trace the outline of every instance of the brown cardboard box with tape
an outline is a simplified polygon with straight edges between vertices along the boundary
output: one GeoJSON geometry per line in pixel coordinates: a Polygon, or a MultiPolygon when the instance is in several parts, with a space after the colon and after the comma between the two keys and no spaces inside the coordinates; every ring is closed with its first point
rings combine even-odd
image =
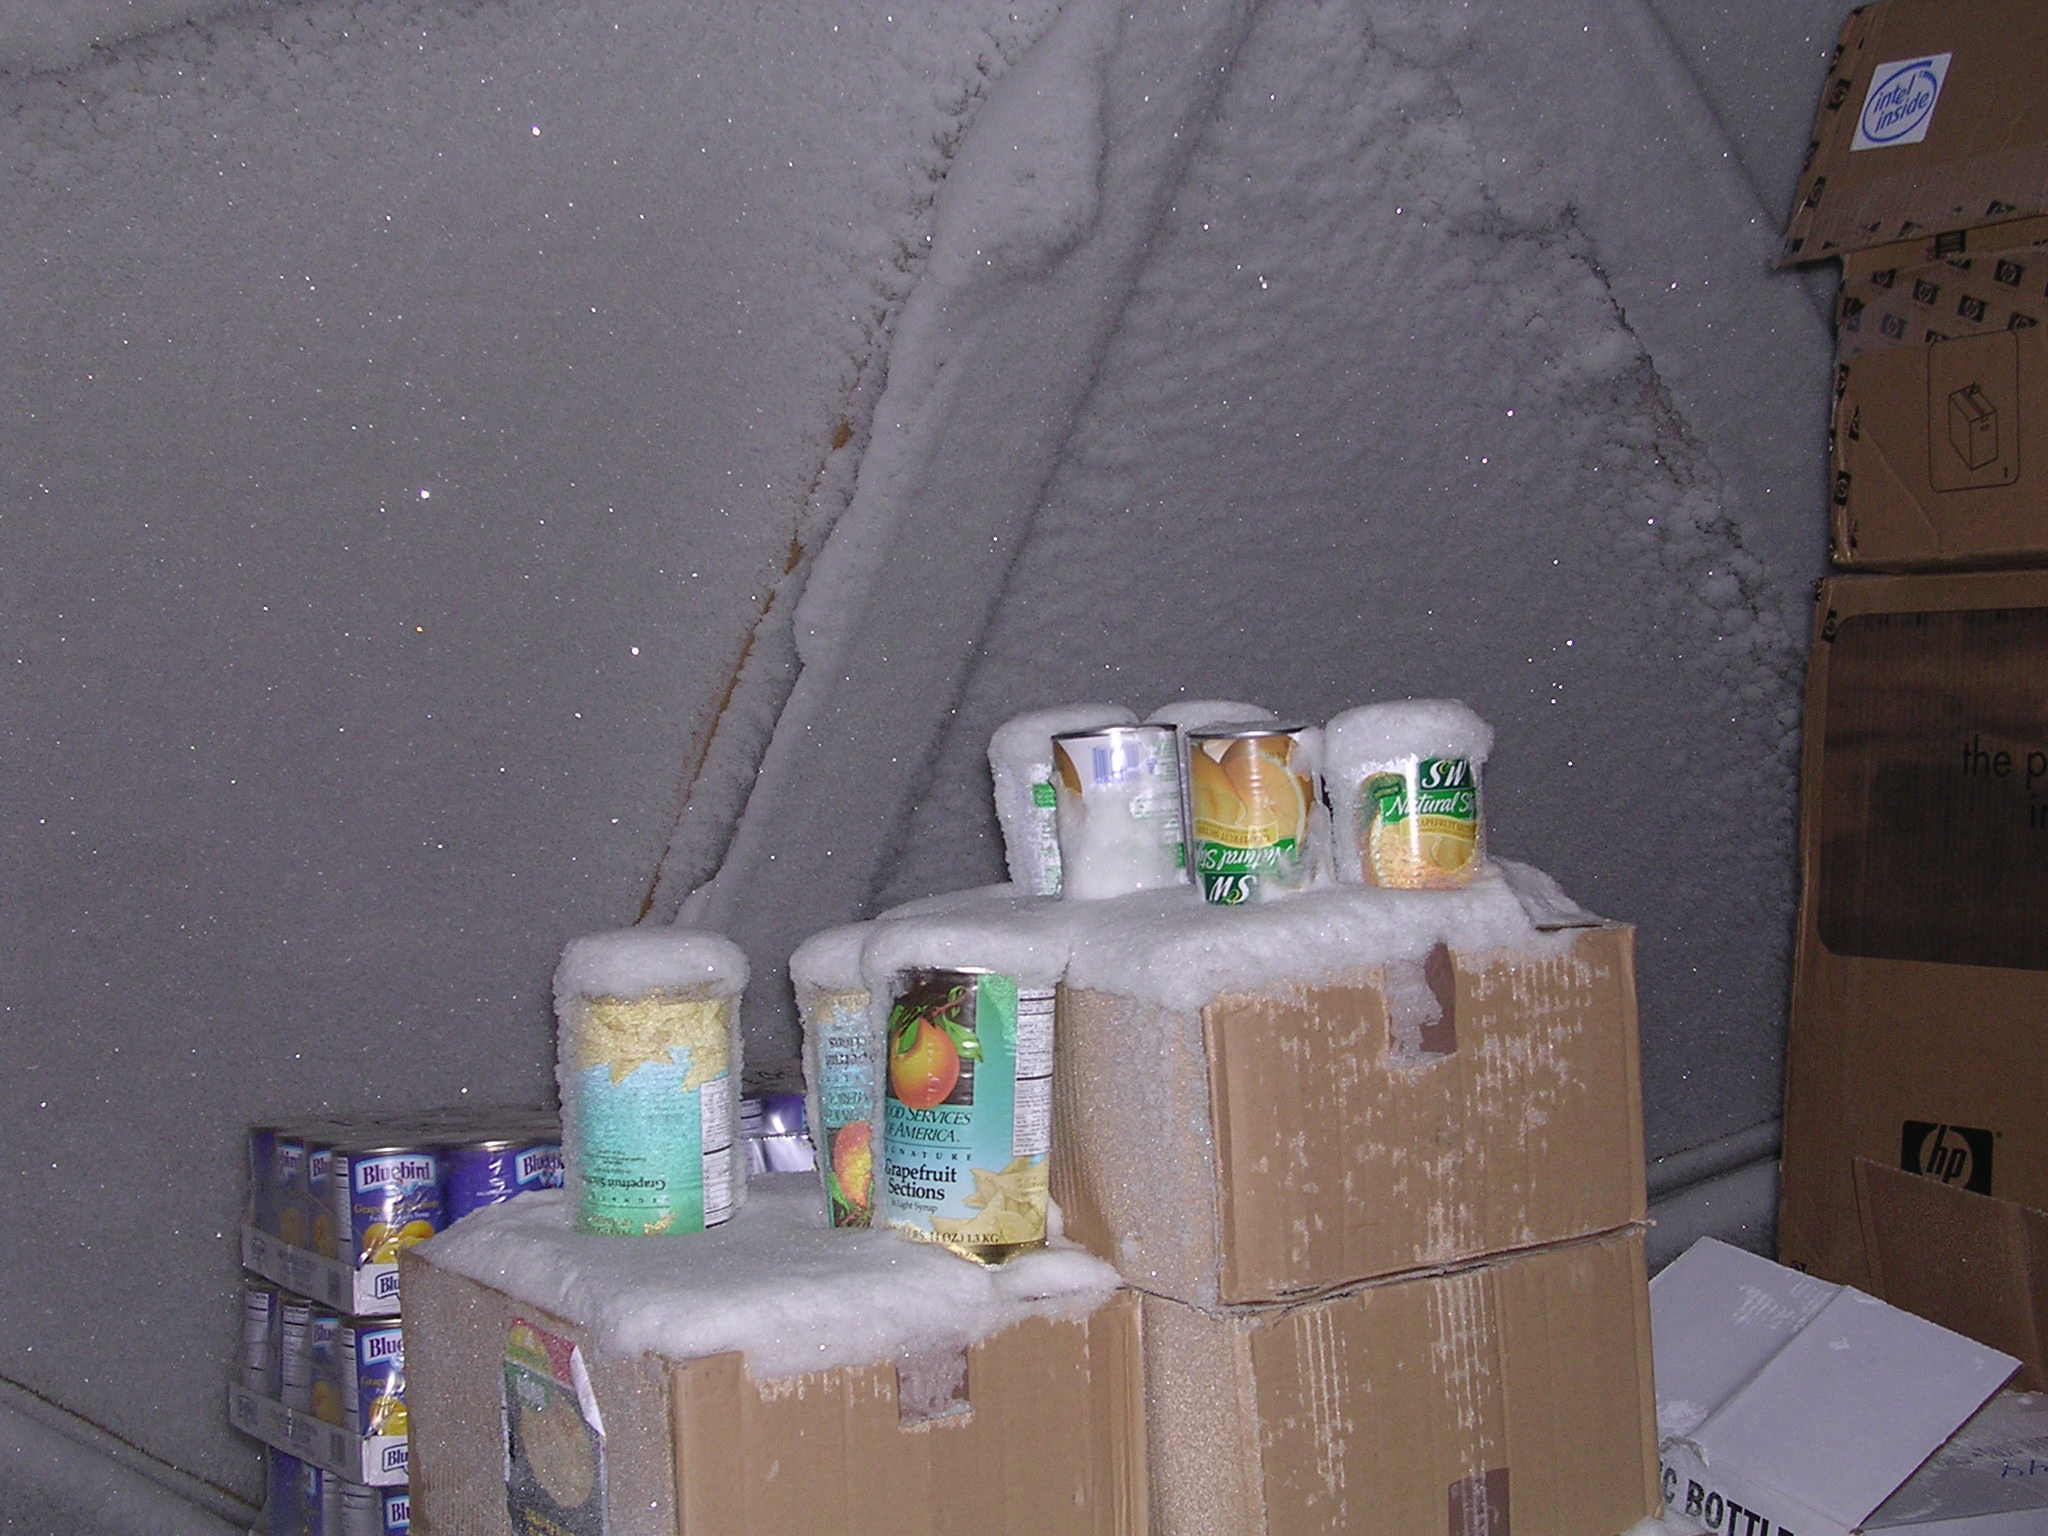
{"type": "Polygon", "coordinates": [[[1439,1273],[1357,1287],[1301,1305],[1212,1311],[1152,1297],[1144,1302],[1156,1530],[1176,1536],[1498,1536],[1613,1536],[1660,1509],[1647,1296],[1640,1228],[1439,1273]]]}
{"type": "Polygon", "coordinates": [[[807,1175],[759,1179],[746,1207],[720,1232],[667,1239],[592,1238],[572,1232],[557,1197],[529,1195],[527,1213],[487,1213],[402,1256],[415,1529],[422,1536],[1142,1536],[1148,1529],[1139,1299],[1086,1257],[1071,1253],[1015,1275],[1021,1293],[1053,1289],[986,1334],[947,1341],[985,1288],[978,1268],[928,1245],[824,1227],[821,1192],[807,1175]],[[790,1357],[765,1374],[752,1346],[692,1352],[669,1339],[696,1334],[716,1312],[790,1357]],[[843,1333],[863,1349],[863,1362],[806,1370],[799,1363],[843,1333]],[[1058,1287],[1079,1265],[1104,1276],[1061,1300],[1058,1287]],[[572,1296],[592,1314],[578,1321],[549,1308],[550,1295],[572,1296]],[[907,1328],[913,1343],[881,1351],[876,1333],[907,1328]],[[864,1252],[867,1268],[854,1274],[838,1253],[864,1252]],[[860,1315],[887,1300],[888,1319],[860,1315]],[[466,1269],[506,1272],[497,1284],[466,1269]]]}
{"type": "Polygon", "coordinates": [[[1053,1190],[1071,1234],[1143,1290],[1199,1306],[1284,1300],[1370,1279],[1601,1233],[1643,1218],[1646,1204],[1631,930],[1598,924],[1551,935],[1549,955],[1465,957],[1439,947],[1422,966],[1383,967],[1359,984],[1305,986],[1277,996],[1221,996],[1187,1018],[1102,990],[1067,990],[1057,1046],[1053,1190]],[[1129,1040],[1198,1037],[1202,1050],[1155,1049],[1147,1063],[1149,1092],[1131,1094],[1129,1040]]]}

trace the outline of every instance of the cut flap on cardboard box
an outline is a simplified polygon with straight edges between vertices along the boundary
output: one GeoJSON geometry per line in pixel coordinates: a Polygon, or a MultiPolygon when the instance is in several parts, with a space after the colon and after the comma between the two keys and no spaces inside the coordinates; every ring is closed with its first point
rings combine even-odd
{"type": "Polygon", "coordinates": [[[1709,1498],[1721,1511],[1733,1507],[1803,1536],[1852,1536],[1990,1397],[2018,1364],[2017,1360],[1850,1288],[1823,1282],[1711,1239],[1703,1239],[1650,1283],[1650,1299],[1665,1500],[1680,1513],[1709,1498]]]}
{"type": "Polygon", "coordinates": [[[1799,183],[1781,257],[1785,263],[1805,262],[1875,245],[2048,212],[2048,118],[2040,60],[2048,54],[2048,9],[2031,0],[1878,0],[1847,17],[1817,111],[1807,165],[1799,183]]]}
{"type": "Polygon", "coordinates": [[[2048,1360],[2044,1360],[2044,1339],[2048,1339],[2048,1213],[1923,1175],[1909,1173],[1859,1158],[1855,1160],[1857,1194],[1874,1289],[1884,1300],[2019,1358],[2023,1363],[2015,1384],[2038,1391],[2048,1387],[2048,1360]]]}

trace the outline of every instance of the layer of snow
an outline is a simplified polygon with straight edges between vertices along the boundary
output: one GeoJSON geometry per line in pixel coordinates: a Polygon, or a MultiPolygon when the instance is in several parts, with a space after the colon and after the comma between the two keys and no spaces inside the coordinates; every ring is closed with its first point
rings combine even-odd
{"type": "Polygon", "coordinates": [[[1206,905],[1194,890],[1146,894],[1101,906],[1097,919],[1076,930],[1066,976],[1068,985],[1129,996],[1176,1013],[1189,1013],[1226,994],[1274,995],[1296,988],[1359,979],[1391,961],[1419,965],[1439,943],[1460,954],[1558,955],[1570,946],[1570,935],[1540,932],[1505,877],[1491,870],[1459,890],[1423,892],[1325,886],[1265,905],[1226,908],[1206,905]]]}
{"type": "Polygon", "coordinates": [[[746,1208],[722,1229],[684,1236],[620,1240],[575,1234],[564,1199],[550,1191],[479,1211],[422,1246],[422,1252],[444,1268],[490,1285],[585,1328],[600,1351],[688,1360],[738,1350],[756,1380],[963,1348],[1031,1316],[1078,1318],[1092,1313],[1121,1285],[1111,1266],[1061,1242],[991,1269],[887,1231],[833,1229],[825,1224],[822,1192],[815,1174],[757,1177],[746,1208]]]}
{"type": "Polygon", "coordinates": [[[737,997],[747,984],[749,972],[747,956],[721,935],[663,925],[651,925],[577,937],[568,943],[555,973],[554,986],[558,1009],[567,1007],[572,999],[635,999],[663,993],[710,997],[737,997]]]}

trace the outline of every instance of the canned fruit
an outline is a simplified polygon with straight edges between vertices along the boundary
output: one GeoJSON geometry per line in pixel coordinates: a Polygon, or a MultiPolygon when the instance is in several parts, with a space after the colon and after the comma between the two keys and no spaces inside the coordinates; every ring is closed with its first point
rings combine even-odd
{"type": "Polygon", "coordinates": [[[899,979],[886,1037],[893,1064],[883,1104],[879,1169],[873,1182],[877,1221],[919,1238],[939,1242],[974,1260],[993,1264],[1045,1240],[1054,989],[1020,986],[1015,976],[954,969],[911,971],[899,979]],[[895,1069],[899,1048],[911,1065],[900,1075],[895,1069]]]}
{"type": "Polygon", "coordinates": [[[911,1109],[929,1109],[945,1101],[954,1091],[960,1078],[962,1057],[971,1059],[980,1055],[979,1040],[958,1025],[956,1012],[943,1024],[930,1017],[915,1017],[892,1023],[890,1038],[890,1083],[896,1097],[911,1109]]]}
{"type": "Polygon", "coordinates": [[[634,1000],[576,999],[565,1007],[565,1053],[574,1075],[565,1081],[574,1107],[567,1122],[573,1133],[564,1150],[578,1173],[577,1227],[586,1232],[645,1235],[704,1230],[727,1219],[733,1210],[736,1113],[730,1069],[733,998],[659,994],[634,1000]]]}
{"type": "Polygon", "coordinates": [[[434,1235],[437,1228],[429,1221],[417,1218],[398,1224],[372,1222],[364,1229],[363,1242],[368,1263],[394,1262],[401,1250],[434,1235]]]}
{"type": "Polygon", "coordinates": [[[979,1214],[969,1218],[933,1217],[933,1232],[948,1241],[1001,1245],[1025,1244],[1044,1237],[1048,1201],[1048,1175],[1044,1159],[1015,1158],[1001,1170],[969,1169],[976,1188],[959,1203],[979,1214]]]}
{"type": "Polygon", "coordinates": [[[1299,889],[1309,883],[1311,822],[1318,802],[1310,756],[1291,727],[1192,733],[1187,757],[1194,867],[1206,900],[1213,904],[1230,905],[1261,899],[1267,892],[1299,889]]]}
{"type": "Polygon", "coordinates": [[[864,1225],[872,1208],[874,1158],[871,1125],[864,1120],[842,1125],[831,1141],[829,1179],[837,1213],[840,1203],[864,1225]]]}
{"type": "Polygon", "coordinates": [[[1368,884],[1401,889],[1444,889],[1467,884],[1481,864],[1481,828],[1476,774],[1470,761],[1451,758],[1418,758],[1395,769],[1373,773],[1364,780],[1359,799],[1361,876],[1368,884]]]}

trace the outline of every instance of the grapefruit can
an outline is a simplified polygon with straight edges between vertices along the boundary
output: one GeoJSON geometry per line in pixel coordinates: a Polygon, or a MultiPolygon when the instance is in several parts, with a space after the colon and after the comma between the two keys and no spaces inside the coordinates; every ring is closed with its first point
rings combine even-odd
{"type": "Polygon", "coordinates": [[[1314,873],[1312,833],[1320,802],[1314,752],[1306,725],[1280,724],[1201,729],[1188,732],[1188,789],[1195,875],[1207,903],[1240,906],[1306,889],[1314,873]]]}
{"type": "Polygon", "coordinates": [[[884,1224],[988,1265],[1045,1244],[1055,988],[1022,986],[1016,977],[979,969],[917,969],[897,976],[884,1034],[883,1137],[877,1204],[884,1224]]]}

